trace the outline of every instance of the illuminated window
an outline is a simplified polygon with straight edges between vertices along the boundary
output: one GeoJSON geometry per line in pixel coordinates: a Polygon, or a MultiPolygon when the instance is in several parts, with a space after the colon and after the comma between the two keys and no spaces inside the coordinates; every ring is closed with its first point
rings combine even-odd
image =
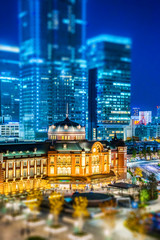
{"type": "Polygon", "coordinates": [[[24,161],[23,164],[23,166],[27,166],[27,161],[24,161]]]}
{"type": "Polygon", "coordinates": [[[30,170],[30,176],[33,177],[34,175],[34,169],[32,167],[30,170]]]}
{"type": "Polygon", "coordinates": [[[68,140],[70,140],[70,136],[68,136],[68,140]]]}
{"type": "Polygon", "coordinates": [[[47,173],[47,168],[45,167],[43,167],[43,174],[46,175],[47,173]]]}
{"type": "Polygon", "coordinates": [[[70,164],[71,162],[71,157],[67,157],[67,163],[70,164]]]}
{"type": "Polygon", "coordinates": [[[99,166],[93,166],[92,169],[92,173],[99,173],[99,166]]]}
{"type": "Polygon", "coordinates": [[[50,159],[50,163],[53,164],[54,164],[54,156],[51,156],[50,159]]]}
{"type": "Polygon", "coordinates": [[[50,169],[50,173],[53,174],[54,174],[54,167],[51,167],[50,169]]]}
{"type": "Polygon", "coordinates": [[[64,136],[62,136],[62,140],[64,140],[64,136]]]}
{"type": "Polygon", "coordinates": [[[31,164],[33,167],[34,163],[34,160],[31,160],[31,164]]]}
{"type": "Polygon", "coordinates": [[[23,171],[23,176],[26,177],[27,177],[27,170],[25,168],[23,171]]]}
{"type": "Polygon", "coordinates": [[[58,167],[60,168],[57,168],[57,173],[58,175],[62,175],[62,171],[63,173],[62,168],[58,167]]]}
{"type": "Polygon", "coordinates": [[[104,164],[104,171],[107,171],[107,166],[108,165],[104,164]]]}
{"type": "Polygon", "coordinates": [[[65,140],[67,140],[67,136],[65,136],[65,140]]]}
{"type": "Polygon", "coordinates": [[[81,163],[80,162],[80,157],[75,157],[76,163],[77,164],[81,163]]]}
{"type": "Polygon", "coordinates": [[[37,165],[40,165],[40,161],[41,162],[38,158],[37,163],[37,165]]]}
{"type": "Polygon", "coordinates": [[[89,164],[89,156],[86,156],[86,164],[89,164]]]}
{"type": "Polygon", "coordinates": [[[9,179],[12,179],[13,177],[13,171],[11,170],[9,170],[9,179]]]}
{"type": "Polygon", "coordinates": [[[62,163],[65,164],[66,164],[66,157],[63,157],[62,163]]]}
{"type": "Polygon", "coordinates": [[[87,166],[86,169],[86,174],[89,174],[89,166],[87,166]]]}
{"type": "Polygon", "coordinates": [[[75,169],[75,173],[78,174],[79,174],[79,167],[76,167],[75,169]]]}
{"type": "Polygon", "coordinates": [[[17,161],[16,163],[16,167],[20,167],[20,161],[17,161]]]}
{"type": "Polygon", "coordinates": [[[43,164],[46,164],[46,159],[43,159],[43,164]]]}
{"type": "Polygon", "coordinates": [[[20,178],[20,169],[19,169],[17,170],[16,171],[16,178],[20,178]]]}
{"type": "Polygon", "coordinates": [[[40,167],[37,167],[37,175],[40,175],[40,167]]]}
{"type": "Polygon", "coordinates": [[[9,168],[12,168],[13,167],[13,163],[11,161],[9,164],[9,168]]]}
{"type": "Polygon", "coordinates": [[[71,168],[68,168],[67,170],[67,174],[70,175],[71,175],[71,168]]]}

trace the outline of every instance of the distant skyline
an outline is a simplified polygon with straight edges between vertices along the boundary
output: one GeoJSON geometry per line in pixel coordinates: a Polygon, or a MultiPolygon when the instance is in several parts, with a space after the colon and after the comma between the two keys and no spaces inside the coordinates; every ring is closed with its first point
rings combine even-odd
{"type": "MultiPolygon", "coordinates": [[[[87,38],[93,37],[100,34],[111,34],[121,36],[130,37],[132,40],[132,73],[131,77],[132,89],[132,107],[139,107],[143,110],[152,110],[156,114],[156,106],[160,104],[159,90],[160,84],[160,73],[159,69],[160,61],[160,16],[159,18],[160,1],[158,0],[87,0],[87,38]]],[[[18,45],[18,0],[6,0],[2,2],[0,10],[0,27],[1,31],[0,44],[18,45]]]]}

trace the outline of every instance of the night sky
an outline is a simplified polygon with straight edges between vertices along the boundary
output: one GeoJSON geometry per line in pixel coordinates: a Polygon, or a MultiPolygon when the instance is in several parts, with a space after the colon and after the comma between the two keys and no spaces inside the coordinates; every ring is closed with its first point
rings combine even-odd
{"type": "MultiPolygon", "coordinates": [[[[151,110],[156,111],[156,106],[160,104],[160,37],[160,0],[88,0],[87,7],[87,37],[89,38],[101,34],[111,34],[128,37],[132,38],[132,74],[131,78],[132,84],[132,106],[139,107],[144,110],[151,110]]],[[[17,15],[18,9],[18,0],[4,0],[1,2],[0,13],[0,43],[18,45],[18,19],[17,15]]]]}

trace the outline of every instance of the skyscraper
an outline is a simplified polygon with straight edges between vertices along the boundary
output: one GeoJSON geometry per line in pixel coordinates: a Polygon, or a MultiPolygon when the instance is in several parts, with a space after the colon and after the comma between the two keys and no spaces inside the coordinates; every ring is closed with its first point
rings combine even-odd
{"type": "Polygon", "coordinates": [[[47,135],[48,126],[59,120],[63,120],[66,112],[66,105],[68,102],[70,119],[78,122],[82,125],[85,125],[86,111],[86,64],[84,52],[85,46],[85,10],[86,0],[27,0],[19,0],[20,38],[21,83],[20,92],[20,122],[22,127],[21,131],[26,139],[43,138],[47,135]]]}
{"type": "Polygon", "coordinates": [[[89,79],[89,84],[88,89],[95,87],[94,88],[94,96],[89,90],[89,94],[88,119],[88,132],[90,135],[89,139],[92,140],[96,132],[96,138],[99,140],[105,139],[110,140],[114,137],[115,134],[120,138],[124,139],[125,137],[124,130],[125,126],[129,125],[130,119],[130,106],[131,84],[130,80],[131,64],[131,41],[129,38],[119,37],[107,35],[101,35],[94,38],[88,40],[87,44],[88,46],[87,55],[88,59],[89,79]],[[96,104],[93,103],[92,98],[94,99],[96,95],[96,104]],[[93,127],[93,122],[98,125],[93,127]],[[91,108],[90,104],[94,105],[91,108]]]}
{"type": "Polygon", "coordinates": [[[18,122],[19,120],[19,84],[20,86],[19,79],[19,48],[15,46],[0,44],[0,122],[6,122],[8,118],[9,121],[18,122]]]}

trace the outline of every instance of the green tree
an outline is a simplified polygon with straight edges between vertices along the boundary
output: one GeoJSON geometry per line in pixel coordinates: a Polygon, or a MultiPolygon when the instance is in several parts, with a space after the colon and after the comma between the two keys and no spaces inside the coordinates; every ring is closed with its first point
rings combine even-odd
{"type": "Polygon", "coordinates": [[[153,149],[153,153],[155,156],[156,153],[156,149],[154,147],[153,149]]]}
{"type": "Polygon", "coordinates": [[[146,189],[142,189],[140,192],[140,200],[142,205],[143,205],[150,199],[148,190],[146,189]]]}
{"type": "Polygon", "coordinates": [[[142,157],[142,151],[139,151],[139,156],[141,160],[142,157]]]}
{"type": "Polygon", "coordinates": [[[147,149],[143,148],[142,153],[145,159],[146,159],[146,153],[147,155],[146,151],[146,150],[147,149]]]}
{"type": "Polygon", "coordinates": [[[157,181],[155,176],[156,175],[152,173],[148,178],[149,181],[148,186],[150,197],[151,200],[156,199],[158,198],[157,184],[158,186],[157,181]]]}
{"type": "Polygon", "coordinates": [[[135,158],[136,158],[136,156],[137,152],[135,148],[133,148],[132,153],[132,157],[135,158]]]}
{"type": "Polygon", "coordinates": [[[152,152],[150,147],[147,147],[147,153],[149,156],[151,161],[152,152]]]}

